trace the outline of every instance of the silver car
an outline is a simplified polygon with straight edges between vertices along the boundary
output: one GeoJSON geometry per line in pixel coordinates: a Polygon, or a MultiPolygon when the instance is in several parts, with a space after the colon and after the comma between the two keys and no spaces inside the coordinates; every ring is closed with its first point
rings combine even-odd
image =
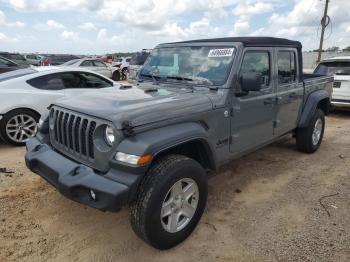
{"type": "Polygon", "coordinates": [[[110,78],[112,77],[112,70],[105,64],[99,60],[98,59],[84,58],[82,59],[75,59],[67,62],[62,65],[62,66],[67,67],[81,67],[85,69],[90,70],[103,75],[110,78]]]}

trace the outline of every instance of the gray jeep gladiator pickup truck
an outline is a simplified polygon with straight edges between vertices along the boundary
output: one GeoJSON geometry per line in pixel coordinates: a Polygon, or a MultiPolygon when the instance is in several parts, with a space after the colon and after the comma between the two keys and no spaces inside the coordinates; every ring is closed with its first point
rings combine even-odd
{"type": "Polygon", "coordinates": [[[50,106],[47,116],[41,118],[38,135],[27,143],[26,163],[29,169],[41,176],[71,200],[105,211],[117,211],[124,206],[130,206],[132,227],[138,236],[157,249],[171,248],[187,238],[195,228],[203,213],[207,199],[207,175],[224,163],[271,143],[288,134],[294,134],[298,150],[311,154],[318,149],[322,141],[325,125],[325,116],[329,111],[333,77],[303,74],[301,46],[299,42],[276,38],[262,37],[239,37],[199,40],[162,44],[155,48],[140,71],[134,83],[121,86],[116,93],[107,95],[98,92],[82,94],[78,96],[65,98],[50,106]]]}

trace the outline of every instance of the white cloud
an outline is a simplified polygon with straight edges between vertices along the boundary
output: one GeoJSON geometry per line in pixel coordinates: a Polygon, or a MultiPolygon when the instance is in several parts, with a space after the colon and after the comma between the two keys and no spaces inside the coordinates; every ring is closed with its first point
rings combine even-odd
{"type": "Polygon", "coordinates": [[[20,21],[10,22],[8,21],[6,16],[4,12],[1,9],[0,11],[0,26],[15,27],[23,27],[27,26],[22,22],[20,21]]]}
{"type": "Polygon", "coordinates": [[[237,4],[233,11],[234,15],[241,16],[248,16],[266,13],[271,12],[273,9],[273,7],[271,3],[258,2],[250,4],[245,1],[238,4],[237,4]]]}
{"type": "Polygon", "coordinates": [[[52,11],[73,10],[88,10],[93,11],[101,7],[103,0],[9,0],[10,5],[14,7],[15,9],[23,11],[52,11]]]}
{"type": "Polygon", "coordinates": [[[86,22],[80,25],[79,26],[80,29],[86,30],[88,31],[93,30],[97,30],[97,27],[91,22],[86,22]]]}
{"type": "MultiPolygon", "coordinates": [[[[320,21],[323,13],[324,5],[324,1],[306,0],[296,0],[293,9],[285,12],[273,13],[270,17],[267,25],[251,33],[251,35],[266,35],[289,38],[301,41],[306,49],[317,49],[319,40],[320,28],[320,21]]],[[[344,47],[350,44],[350,35],[349,37],[345,34],[347,26],[350,26],[350,23],[348,19],[348,11],[350,8],[350,1],[333,0],[330,2],[328,15],[331,17],[331,23],[326,30],[325,37],[325,42],[324,46],[332,46],[337,45],[343,48],[344,47]],[[333,29],[331,33],[331,28],[333,29]]]]}
{"type": "Polygon", "coordinates": [[[75,42],[80,40],[79,33],[77,32],[72,31],[68,31],[64,30],[61,34],[61,38],[66,41],[73,41],[75,42]]]}
{"type": "Polygon", "coordinates": [[[53,20],[47,20],[46,23],[38,23],[33,26],[36,29],[42,31],[46,31],[55,30],[64,29],[65,27],[64,25],[53,20]]]}
{"type": "Polygon", "coordinates": [[[240,36],[244,35],[248,33],[250,29],[250,25],[248,21],[244,20],[239,20],[234,24],[233,29],[230,33],[230,35],[235,36],[240,36]]]}
{"type": "Polygon", "coordinates": [[[18,40],[17,38],[13,38],[8,36],[3,33],[0,32],[0,43],[10,43],[17,42],[18,40]]]}
{"type": "Polygon", "coordinates": [[[159,30],[151,31],[151,35],[157,36],[165,39],[169,38],[173,41],[185,40],[186,39],[205,38],[216,37],[219,32],[219,28],[212,26],[210,21],[208,17],[204,17],[197,21],[191,22],[188,27],[183,28],[176,23],[167,23],[159,30]]]}

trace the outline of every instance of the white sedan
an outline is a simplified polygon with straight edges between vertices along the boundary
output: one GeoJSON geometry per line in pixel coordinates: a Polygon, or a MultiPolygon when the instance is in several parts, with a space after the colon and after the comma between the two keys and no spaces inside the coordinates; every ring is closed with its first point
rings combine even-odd
{"type": "Polygon", "coordinates": [[[102,62],[97,59],[87,58],[84,58],[80,59],[75,59],[62,64],[63,67],[81,67],[87,70],[90,70],[103,75],[107,77],[112,78],[112,74],[113,70],[108,66],[102,62]]]}
{"type": "Polygon", "coordinates": [[[91,91],[114,92],[120,87],[116,83],[100,74],[79,68],[59,67],[33,67],[0,74],[0,135],[5,142],[15,145],[22,145],[37,133],[37,124],[42,114],[46,113],[47,107],[58,99],[64,97],[91,91]]]}

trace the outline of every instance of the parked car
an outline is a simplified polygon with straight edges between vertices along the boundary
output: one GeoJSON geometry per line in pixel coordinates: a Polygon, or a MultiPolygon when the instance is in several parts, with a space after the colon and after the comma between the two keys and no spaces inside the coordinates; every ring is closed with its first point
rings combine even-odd
{"type": "Polygon", "coordinates": [[[0,52],[0,56],[7,59],[12,61],[19,65],[23,65],[28,66],[30,65],[30,62],[26,60],[26,58],[22,55],[18,53],[12,53],[4,52],[0,52]]]}
{"type": "Polygon", "coordinates": [[[45,57],[41,55],[35,54],[28,54],[24,55],[24,56],[28,63],[30,63],[32,65],[37,66],[41,66],[42,61],[46,60],[45,59],[45,57]]]}
{"type": "Polygon", "coordinates": [[[47,54],[49,55],[45,55],[45,58],[43,62],[42,61],[42,65],[47,66],[49,65],[54,66],[61,65],[69,61],[76,59],[80,59],[80,57],[73,55],[63,55],[57,54],[59,55],[53,54],[47,54]]]}
{"type": "Polygon", "coordinates": [[[295,134],[297,148],[302,152],[313,153],[320,147],[325,129],[325,115],[329,110],[333,76],[303,75],[301,42],[277,38],[248,37],[244,38],[229,38],[209,39],[163,44],[156,47],[138,75],[138,85],[126,86],[111,94],[84,94],[55,102],[49,109],[49,114],[42,119],[37,137],[27,142],[26,164],[28,168],[48,181],[65,196],[80,203],[105,211],[117,211],[128,204],[131,208],[131,225],[137,235],[151,245],[159,249],[171,248],[186,239],[197,225],[205,209],[208,191],[207,174],[231,160],[271,143],[289,134],[295,134]]]}
{"type": "Polygon", "coordinates": [[[19,65],[16,63],[10,60],[0,56],[0,74],[7,72],[16,70],[27,67],[28,66],[19,65]]]}
{"type": "Polygon", "coordinates": [[[339,57],[335,57],[324,59],[317,67],[314,72],[316,74],[321,74],[334,75],[333,94],[331,103],[334,108],[350,108],[350,56],[341,56],[339,57]]]}
{"type": "Polygon", "coordinates": [[[81,59],[75,59],[67,62],[62,65],[62,66],[73,67],[80,67],[99,73],[107,77],[112,78],[112,69],[98,59],[83,58],[81,59]]]}
{"type": "Polygon", "coordinates": [[[131,57],[125,57],[127,58],[122,57],[124,58],[117,58],[113,61],[111,66],[114,67],[116,67],[124,71],[127,71],[129,66],[129,63],[131,59],[131,57]]]}
{"type": "Polygon", "coordinates": [[[143,65],[150,54],[150,51],[143,51],[135,54],[131,59],[129,63],[127,79],[136,79],[137,75],[137,74],[142,66],[143,65]]]}
{"type": "Polygon", "coordinates": [[[80,95],[85,92],[113,92],[118,88],[114,86],[114,82],[100,74],[81,68],[74,68],[70,67],[66,68],[52,67],[39,67],[22,69],[6,73],[0,75],[0,135],[6,142],[15,145],[22,145],[32,137],[34,136],[37,130],[37,124],[41,115],[45,114],[47,107],[58,99],[64,97],[68,97],[76,94],[80,95]]]}

